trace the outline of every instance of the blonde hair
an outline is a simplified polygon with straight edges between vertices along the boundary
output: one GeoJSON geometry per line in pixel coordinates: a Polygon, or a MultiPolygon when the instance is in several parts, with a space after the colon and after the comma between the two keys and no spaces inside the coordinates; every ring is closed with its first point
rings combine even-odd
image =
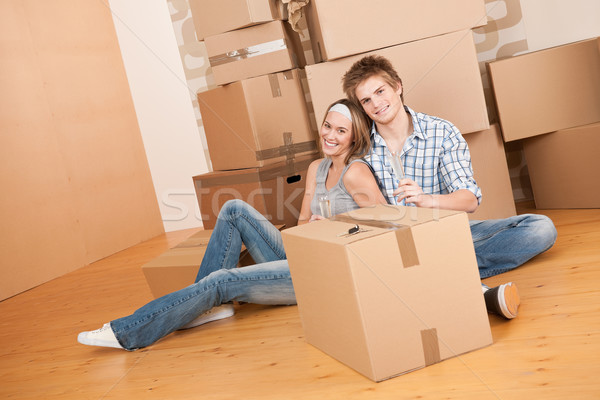
{"type": "MultiPolygon", "coordinates": [[[[360,105],[359,99],[356,96],[355,91],[358,85],[367,79],[373,76],[378,75],[387,83],[395,89],[399,86],[402,87],[402,81],[398,74],[388,59],[382,56],[374,55],[364,57],[353,64],[348,71],[344,74],[342,82],[343,90],[347,97],[349,99],[356,104],[360,105]]],[[[400,99],[404,104],[403,90],[400,95],[400,99]]]]}
{"type": "MultiPolygon", "coordinates": [[[[339,104],[347,106],[352,117],[351,121],[352,125],[352,143],[349,152],[343,162],[347,165],[352,159],[364,157],[369,151],[371,145],[370,136],[370,121],[367,116],[363,113],[362,109],[351,101],[345,98],[336,101],[327,107],[327,111],[323,119],[321,126],[325,123],[329,111],[334,105],[339,104]]],[[[319,141],[319,146],[323,146],[320,140],[319,141]]]]}

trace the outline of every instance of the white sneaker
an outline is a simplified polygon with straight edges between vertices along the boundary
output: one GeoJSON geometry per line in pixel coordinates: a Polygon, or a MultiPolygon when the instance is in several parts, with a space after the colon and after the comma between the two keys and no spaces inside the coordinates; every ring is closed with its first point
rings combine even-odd
{"type": "Polygon", "coordinates": [[[213,321],[222,319],[230,317],[234,314],[234,309],[233,305],[229,304],[223,304],[223,305],[215,307],[208,311],[202,314],[187,324],[180,328],[180,330],[193,328],[200,325],[213,321]]]}
{"type": "Polygon", "coordinates": [[[106,323],[102,328],[92,331],[87,331],[79,333],[77,340],[81,344],[93,346],[108,347],[124,349],[117,340],[115,335],[110,325],[110,323],[106,323]]]}

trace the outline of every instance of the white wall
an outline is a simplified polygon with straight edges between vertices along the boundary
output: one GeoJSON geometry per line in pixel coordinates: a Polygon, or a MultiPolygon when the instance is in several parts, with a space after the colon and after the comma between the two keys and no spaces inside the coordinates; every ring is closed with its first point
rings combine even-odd
{"type": "Polygon", "coordinates": [[[207,172],[208,168],[192,104],[195,93],[188,88],[166,0],[109,0],[115,26],[152,177],[164,225],[166,232],[202,226],[193,185],[192,176],[207,172]]]}
{"type": "Polygon", "coordinates": [[[535,51],[565,44],[581,40],[600,36],[600,1],[596,0],[521,0],[521,6],[523,14],[523,19],[530,51],[535,51]]]}

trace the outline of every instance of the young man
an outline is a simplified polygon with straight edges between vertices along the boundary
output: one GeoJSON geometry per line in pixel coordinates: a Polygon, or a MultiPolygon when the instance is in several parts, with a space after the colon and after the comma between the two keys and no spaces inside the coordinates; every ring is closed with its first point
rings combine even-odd
{"type": "MultiPolygon", "coordinates": [[[[474,179],[468,147],[463,137],[453,124],[439,118],[416,112],[404,105],[402,81],[388,59],[380,56],[366,56],[352,65],[343,78],[343,90],[349,99],[360,105],[373,122],[371,134],[372,148],[367,158],[376,173],[382,190],[390,203],[423,207],[433,207],[470,212],[475,211],[481,200],[482,194],[474,179]],[[399,156],[401,168],[394,171],[393,158],[399,156]]],[[[544,215],[526,214],[499,220],[469,221],[481,278],[489,277],[514,269],[536,255],[548,250],[556,241],[556,230],[551,220],[544,215]]],[[[508,319],[516,317],[520,301],[516,285],[511,282],[491,289],[482,285],[488,311],[499,314],[508,319]]]]}

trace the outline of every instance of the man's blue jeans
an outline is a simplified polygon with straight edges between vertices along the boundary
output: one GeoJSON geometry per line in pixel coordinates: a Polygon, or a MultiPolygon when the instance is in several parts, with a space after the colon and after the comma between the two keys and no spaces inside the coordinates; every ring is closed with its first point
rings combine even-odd
{"type": "MultiPolygon", "coordinates": [[[[154,300],[139,309],[129,316],[112,321],[111,326],[120,344],[129,350],[145,347],[183,326],[214,306],[233,301],[273,305],[287,305],[296,303],[293,287],[280,233],[277,229],[252,207],[240,200],[233,200],[226,203],[221,210],[196,279],[195,283],[185,288],[154,300]],[[243,242],[257,264],[235,269],[243,242]]],[[[556,231],[551,221],[546,216],[532,215],[523,215],[500,220],[478,221],[470,222],[481,278],[489,277],[515,268],[536,255],[550,248],[556,239],[556,231]]]]}
{"type": "Polygon", "coordinates": [[[549,249],[555,243],[557,232],[553,223],[549,218],[543,215],[531,214],[524,214],[503,219],[476,221],[469,221],[480,275],[482,279],[503,273],[518,267],[533,257],[549,249]]]}

